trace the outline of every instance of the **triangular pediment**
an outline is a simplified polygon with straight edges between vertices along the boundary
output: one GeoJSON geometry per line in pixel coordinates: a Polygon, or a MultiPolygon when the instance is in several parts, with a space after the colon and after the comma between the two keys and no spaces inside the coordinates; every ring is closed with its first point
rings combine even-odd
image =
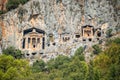
{"type": "Polygon", "coordinates": [[[31,33],[36,33],[45,34],[45,31],[42,30],[34,27],[32,28],[30,28],[23,31],[23,35],[25,35],[31,33]]]}

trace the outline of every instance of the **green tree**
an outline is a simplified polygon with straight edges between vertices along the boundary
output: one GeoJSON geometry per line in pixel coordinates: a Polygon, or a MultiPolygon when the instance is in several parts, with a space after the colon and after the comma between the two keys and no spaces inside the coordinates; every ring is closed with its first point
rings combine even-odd
{"type": "Polygon", "coordinates": [[[48,70],[55,69],[61,69],[65,67],[64,64],[69,63],[71,61],[69,57],[61,55],[60,55],[56,58],[51,60],[47,63],[48,65],[48,70]]]}
{"type": "Polygon", "coordinates": [[[98,46],[100,45],[93,45],[92,48],[94,49],[93,52],[94,54],[98,54],[102,51],[100,47],[98,46]]]}
{"type": "Polygon", "coordinates": [[[120,72],[119,74],[120,70],[120,67],[119,69],[120,65],[120,53],[119,55],[120,51],[120,47],[119,44],[112,43],[108,49],[103,52],[98,56],[94,59],[94,68],[98,69],[100,73],[99,77],[100,75],[100,79],[105,80],[119,80],[120,78],[119,76],[120,72]]]}
{"type": "Polygon", "coordinates": [[[19,60],[21,59],[17,60],[19,59],[14,59],[12,56],[0,55],[0,80],[19,80],[28,76],[29,76],[30,73],[31,75],[30,69],[28,64],[29,63],[24,60],[19,60]]]}
{"type": "MultiPolygon", "coordinates": [[[[120,68],[120,47],[118,43],[119,43],[119,39],[116,40],[113,40],[112,42],[106,50],[101,52],[101,54],[99,54],[91,61],[89,63],[85,62],[84,58],[83,49],[81,47],[76,50],[75,55],[70,57],[64,56],[61,55],[56,58],[49,61],[44,66],[44,62],[40,62],[40,64],[38,65],[38,62],[36,66],[38,66],[40,66],[37,69],[41,68],[40,73],[39,71],[33,74],[32,78],[29,76],[30,77],[25,79],[34,80],[118,80],[120,79],[119,75],[120,70],[119,66],[120,68]]],[[[96,51],[98,47],[94,46],[95,49],[96,51]]],[[[0,70],[0,74],[2,74],[1,72],[0,70]]],[[[99,53],[99,50],[98,51],[99,53]]]]}
{"type": "Polygon", "coordinates": [[[37,61],[33,63],[32,70],[34,72],[41,72],[45,71],[46,64],[45,63],[43,60],[39,60],[41,61],[37,61]]]}
{"type": "Polygon", "coordinates": [[[75,59],[73,58],[77,57],[81,60],[79,61],[85,61],[85,58],[83,52],[84,51],[83,47],[79,47],[75,52],[75,55],[71,58],[75,59]]]}
{"type": "Polygon", "coordinates": [[[112,44],[110,43],[120,44],[120,38],[117,38],[113,39],[107,39],[106,44],[108,46],[112,44]]]}
{"type": "Polygon", "coordinates": [[[75,59],[67,65],[69,66],[63,69],[64,80],[69,80],[67,79],[72,80],[86,80],[86,79],[88,75],[88,66],[86,62],[84,61],[80,61],[79,58],[77,58],[75,59]]]}
{"type": "Polygon", "coordinates": [[[19,59],[23,57],[22,54],[22,53],[19,49],[15,49],[15,47],[9,47],[3,50],[3,54],[10,55],[17,59],[19,59]]]}

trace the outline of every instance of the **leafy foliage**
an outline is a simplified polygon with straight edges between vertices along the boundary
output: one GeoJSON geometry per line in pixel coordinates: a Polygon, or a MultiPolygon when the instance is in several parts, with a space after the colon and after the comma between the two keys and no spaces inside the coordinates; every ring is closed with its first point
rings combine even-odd
{"type": "MultiPolygon", "coordinates": [[[[44,70],[39,71],[41,72],[39,73],[45,74],[47,74],[43,76],[46,76],[47,79],[45,80],[85,80],[87,78],[88,74],[88,66],[86,62],[84,60],[83,55],[84,57],[83,52],[83,48],[81,47],[77,49],[75,53],[75,56],[74,56],[70,58],[66,56],[60,55],[56,58],[49,61],[48,61],[44,67],[45,68],[40,68],[44,70]]],[[[37,69],[34,65],[33,63],[33,67],[35,70],[35,68],[37,69]]],[[[35,65],[38,66],[40,67],[40,65],[35,65]]],[[[41,62],[40,60],[38,63],[41,62]]]]}
{"type": "Polygon", "coordinates": [[[70,58],[66,57],[68,56],[63,56],[61,55],[59,56],[55,59],[50,60],[47,64],[48,64],[48,70],[55,69],[61,69],[65,67],[65,65],[71,61],[70,58]]]}
{"type": "Polygon", "coordinates": [[[15,49],[15,48],[11,46],[12,47],[8,47],[8,48],[3,50],[3,54],[10,55],[17,59],[23,58],[22,57],[22,53],[19,49],[15,49]]]}
{"type": "Polygon", "coordinates": [[[12,9],[14,9],[18,7],[20,3],[21,4],[24,4],[30,0],[8,0],[8,2],[6,6],[8,11],[12,9]]]}
{"type": "MultiPolygon", "coordinates": [[[[83,49],[81,47],[76,50],[75,55],[69,58],[70,57],[64,56],[61,55],[54,59],[53,59],[46,63],[46,65],[44,67],[47,69],[41,68],[45,70],[38,72],[40,73],[35,76],[41,76],[39,77],[34,77],[35,80],[40,80],[38,79],[43,80],[118,80],[120,79],[119,75],[120,70],[119,66],[120,68],[120,48],[119,44],[112,43],[110,47],[106,50],[102,52],[100,52],[102,53],[97,55],[99,56],[96,56],[94,60],[90,61],[90,63],[86,63],[83,59],[80,59],[80,56],[83,56],[83,49]]],[[[116,43],[116,40],[115,41],[116,43]]]]}
{"type": "Polygon", "coordinates": [[[119,76],[120,72],[120,67],[119,69],[120,65],[120,53],[119,55],[120,51],[120,46],[117,44],[111,44],[110,48],[109,48],[105,51],[95,58],[94,63],[94,67],[98,69],[100,73],[100,78],[103,80],[119,80],[120,78],[119,76]]]}
{"type": "Polygon", "coordinates": [[[106,42],[107,47],[108,46],[112,44],[111,43],[119,44],[120,46],[120,38],[117,38],[113,39],[108,39],[106,42]]]}
{"type": "Polygon", "coordinates": [[[11,56],[1,55],[0,58],[0,80],[18,80],[20,77],[21,79],[28,76],[29,73],[30,75],[30,69],[27,62],[25,60],[21,60],[15,59],[11,56]]]}
{"type": "Polygon", "coordinates": [[[75,52],[75,56],[73,56],[73,58],[78,57],[81,61],[85,61],[85,58],[83,52],[84,51],[83,47],[79,47],[75,52]]]}
{"type": "Polygon", "coordinates": [[[112,36],[112,29],[108,29],[106,33],[106,37],[108,38],[112,36]]]}
{"type": "Polygon", "coordinates": [[[5,13],[5,11],[0,10],[0,15],[5,13]]]}
{"type": "MultiPolygon", "coordinates": [[[[27,62],[23,60],[14,59],[12,56],[1,55],[0,58],[0,80],[120,80],[120,53],[119,55],[120,51],[119,39],[114,39],[116,40],[112,40],[112,42],[107,49],[96,56],[93,60],[88,63],[84,60],[83,48],[81,47],[77,49],[74,56],[70,57],[65,56],[61,55],[60,55],[56,58],[51,60],[46,63],[44,61],[40,60],[41,61],[36,61],[31,68],[29,67],[27,62]]],[[[95,50],[97,48],[99,47],[94,46],[95,50]]],[[[99,50],[98,51],[99,53],[99,50]]]]}
{"type": "Polygon", "coordinates": [[[38,61],[37,61],[33,63],[32,71],[35,72],[41,72],[45,70],[45,66],[46,66],[45,62],[42,60],[38,61]]]}
{"type": "Polygon", "coordinates": [[[96,54],[100,53],[102,51],[100,47],[98,46],[100,45],[94,45],[92,46],[94,50],[93,53],[96,54]]]}

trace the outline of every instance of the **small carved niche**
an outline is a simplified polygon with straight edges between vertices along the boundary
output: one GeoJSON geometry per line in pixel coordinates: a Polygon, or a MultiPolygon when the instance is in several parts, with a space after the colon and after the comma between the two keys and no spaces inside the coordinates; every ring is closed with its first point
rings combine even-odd
{"type": "Polygon", "coordinates": [[[53,45],[55,46],[56,44],[54,41],[53,45]]]}
{"type": "Polygon", "coordinates": [[[90,38],[87,40],[92,41],[92,39],[90,38]]]}
{"type": "Polygon", "coordinates": [[[32,55],[36,55],[38,53],[34,52],[33,51],[32,55]]]}
{"type": "Polygon", "coordinates": [[[65,42],[70,40],[70,37],[68,36],[64,36],[63,39],[64,43],[65,42]]]}
{"type": "Polygon", "coordinates": [[[51,34],[53,33],[49,34],[49,38],[50,42],[53,42],[54,40],[53,34],[51,34]]]}
{"type": "Polygon", "coordinates": [[[41,55],[44,53],[41,53],[43,52],[39,53],[41,55]]]}
{"type": "Polygon", "coordinates": [[[101,37],[101,32],[99,31],[97,31],[97,36],[100,37],[101,37]]]}
{"type": "Polygon", "coordinates": [[[80,35],[78,34],[75,35],[76,38],[80,38],[80,35]]]}
{"type": "Polygon", "coordinates": [[[27,53],[26,55],[29,56],[31,55],[27,53]]]}
{"type": "Polygon", "coordinates": [[[82,31],[83,37],[88,38],[92,37],[94,34],[94,30],[93,26],[86,25],[88,26],[84,26],[82,27],[82,31]]]}
{"type": "Polygon", "coordinates": [[[83,41],[86,41],[86,39],[83,39],[83,41]]]}
{"type": "Polygon", "coordinates": [[[101,28],[98,28],[96,31],[96,33],[97,37],[101,37],[101,28]]]}

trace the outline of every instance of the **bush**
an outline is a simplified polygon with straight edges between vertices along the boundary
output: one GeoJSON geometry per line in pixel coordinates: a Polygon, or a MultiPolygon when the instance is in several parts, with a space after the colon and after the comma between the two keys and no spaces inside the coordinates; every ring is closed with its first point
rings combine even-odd
{"type": "Polygon", "coordinates": [[[20,4],[24,4],[30,0],[8,0],[8,3],[6,5],[7,10],[9,11],[9,10],[17,8],[19,5],[20,4]]]}
{"type": "Polygon", "coordinates": [[[113,39],[109,39],[106,41],[106,45],[110,45],[111,43],[120,44],[120,38],[117,38],[113,39]]]}
{"type": "Polygon", "coordinates": [[[6,12],[4,12],[4,11],[0,10],[0,15],[6,12]]]}
{"type": "Polygon", "coordinates": [[[22,57],[22,52],[18,49],[13,48],[15,47],[8,47],[8,48],[3,50],[3,54],[10,55],[17,59],[23,58],[22,57]]]}
{"type": "Polygon", "coordinates": [[[65,64],[70,62],[71,61],[69,57],[61,55],[60,55],[56,58],[51,60],[47,63],[48,65],[48,70],[55,69],[59,69],[59,70],[65,67],[65,64]]]}
{"type": "Polygon", "coordinates": [[[102,51],[100,47],[97,45],[93,45],[92,48],[94,49],[93,53],[96,54],[100,53],[102,51]]]}
{"type": "Polygon", "coordinates": [[[112,29],[108,29],[106,33],[106,37],[108,38],[112,36],[112,29]]]}
{"type": "Polygon", "coordinates": [[[83,52],[84,51],[82,47],[80,47],[75,51],[75,55],[81,55],[83,52]]]}
{"type": "Polygon", "coordinates": [[[45,66],[46,66],[45,62],[42,60],[38,61],[37,61],[33,63],[32,71],[35,72],[41,72],[45,70],[45,66]]]}
{"type": "Polygon", "coordinates": [[[73,59],[76,57],[78,57],[80,61],[85,61],[85,58],[83,52],[84,51],[83,47],[79,47],[75,52],[75,56],[74,54],[73,59]]]}
{"type": "Polygon", "coordinates": [[[120,45],[116,44],[112,44],[108,46],[110,47],[108,48],[99,55],[95,57],[93,64],[94,62],[94,69],[95,67],[98,71],[99,70],[100,75],[99,73],[100,79],[101,80],[120,80],[120,75],[119,77],[120,73],[120,45]]]}
{"type": "Polygon", "coordinates": [[[12,56],[0,55],[0,80],[32,80],[30,79],[22,79],[29,76],[31,72],[30,69],[30,68],[27,61],[21,59],[17,60],[19,59],[14,59],[12,56]]]}
{"type": "Polygon", "coordinates": [[[120,44],[120,38],[117,38],[113,40],[113,43],[120,44]]]}

